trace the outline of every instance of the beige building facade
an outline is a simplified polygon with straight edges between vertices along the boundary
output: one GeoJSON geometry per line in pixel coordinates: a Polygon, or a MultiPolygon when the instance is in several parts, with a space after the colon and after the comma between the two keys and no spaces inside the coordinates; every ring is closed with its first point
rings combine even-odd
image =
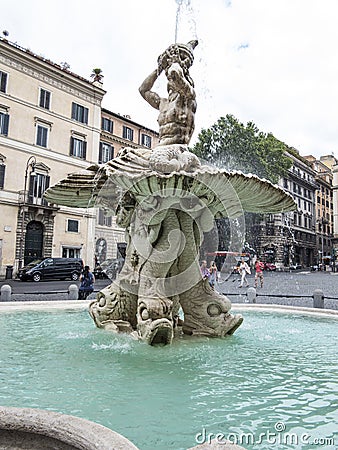
{"type": "MultiPolygon", "coordinates": [[[[98,163],[102,164],[114,158],[122,148],[127,147],[136,148],[154,148],[158,142],[158,133],[132,120],[130,116],[124,116],[102,108],[101,127],[101,134],[98,163]]],[[[120,256],[124,257],[126,244],[124,230],[120,228],[116,225],[115,216],[110,214],[99,208],[97,212],[97,218],[95,232],[95,252],[96,262],[99,263],[107,259],[116,258],[120,256]]]]}
{"type": "Polygon", "coordinates": [[[71,172],[79,171],[94,162],[98,162],[101,130],[101,102],[105,92],[99,83],[92,83],[49,61],[1,38],[0,43],[0,246],[0,277],[5,274],[6,268],[13,266],[15,272],[18,268],[34,259],[53,256],[80,257],[88,264],[93,264],[95,255],[93,243],[95,236],[96,213],[94,209],[75,209],[48,204],[43,198],[44,191],[71,172]]]}
{"type": "Polygon", "coordinates": [[[13,268],[15,274],[19,268],[33,260],[48,257],[79,257],[92,267],[97,263],[124,254],[125,244],[124,231],[116,225],[115,217],[99,208],[70,208],[47,203],[42,196],[46,189],[71,173],[85,168],[92,164],[103,164],[116,156],[122,147],[143,148],[153,148],[158,142],[158,133],[134,121],[128,116],[123,116],[101,107],[101,103],[105,92],[100,81],[91,82],[71,72],[67,67],[58,65],[0,37],[0,273],[0,277],[4,277],[9,268],[13,268]]]}
{"type": "Polygon", "coordinates": [[[324,267],[332,265],[333,247],[333,234],[334,222],[333,199],[333,177],[332,168],[336,160],[332,155],[323,156],[318,159],[311,155],[304,158],[310,163],[315,172],[315,178],[317,186],[316,193],[316,230],[317,238],[318,260],[319,264],[324,267]]]}

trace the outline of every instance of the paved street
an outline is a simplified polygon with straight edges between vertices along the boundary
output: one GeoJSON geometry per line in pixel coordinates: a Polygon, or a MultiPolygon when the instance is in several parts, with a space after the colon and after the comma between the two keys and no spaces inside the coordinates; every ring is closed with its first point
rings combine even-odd
{"type": "MultiPolygon", "coordinates": [[[[292,304],[302,306],[312,306],[312,298],[307,297],[312,295],[315,289],[322,289],[325,297],[334,297],[338,299],[338,274],[332,274],[329,272],[264,272],[264,287],[257,289],[258,296],[257,303],[271,303],[292,304]],[[293,299],[287,298],[283,298],[283,295],[293,295],[298,296],[293,299]],[[302,295],[306,296],[302,299],[297,297],[302,295]],[[270,294],[278,297],[270,297],[270,294]]],[[[41,300],[45,299],[54,300],[67,298],[66,292],[70,284],[74,284],[70,280],[66,281],[42,281],[38,283],[32,282],[22,282],[18,280],[1,280],[0,287],[4,284],[10,284],[12,288],[13,300],[41,300]],[[62,292],[62,294],[57,294],[51,295],[50,292],[62,292]],[[48,293],[48,297],[43,296],[48,293]]],[[[232,274],[227,281],[223,281],[218,285],[218,289],[222,292],[229,295],[230,301],[241,303],[247,301],[246,293],[248,288],[238,288],[240,281],[240,276],[232,274]]],[[[95,283],[95,292],[110,284],[110,280],[97,280],[95,283]]],[[[338,309],[338,300],[326,300],[326,307],[338,309]]],[[[247,276],[251,287],[254,285],[254,274],[247,276]]]]}
{"type": "MultiPolygon", "coordinates": [[[[30,294],[37,293],[42,294],[48,292],[62,292],[67,291],[70,284],[75,284],[80,285],[80,281],[74,282],[70,280],[62,281],[57,280],[34,282],[31,281],[27,282],[23,282],[19,280],[2,280],[0,283],[0,287],[5,284],[9,284],[12,288],[12,294],[30,294]]],[[[103,280],[96,280],[95,285],[95,291],[99,290],[106,286],[110,284],[110,279],[105,279],[103,280]]]]}
{"type": "MultiPolygon", "coordinates": [[[[263,288],[258,287],[257,291],[258,295],[257,302],[262,303],[273,303],[292,304],[302,306],[311,306],[312,300],[305,297],[312,296],[315,289],[320,289],[324,292],[324,297],[334,297],[338,299],[338,274],[332,274],[329,272],[310,272],[300,271],[298,272],[264,272],[264,284],[263,288]],[[298,296],[293,299],[282,298],[283,295],[293,295],[298,296]],[[281,296],[280,298],[268,297],[269,294],[281,296]],[[297,297],[302,295],[305,296],[303,300],[297,297]],[[258,296],[262,293],[262,297],[258,296]]],[[[240,276],[233,274],[228,280],[219,284],[219,290],[226,294],[230,294],[229,297],[232,302],[244,302],[247,300],[246,295],[247,288],[238,288],[240,281],[240,276]]],[[[338,309],[338,300],[328,300],[326,307],[338,309]]],[[[250,286],[254,286],[254,274],[247,276],[250,286]]]]}

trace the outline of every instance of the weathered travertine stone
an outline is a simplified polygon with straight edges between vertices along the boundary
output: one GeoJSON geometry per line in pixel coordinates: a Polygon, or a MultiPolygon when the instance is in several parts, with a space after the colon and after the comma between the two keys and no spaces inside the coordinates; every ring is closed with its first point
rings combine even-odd
{"type": "Polygon", "coordinates": [[[183,332],[191,335],[222,336],[233,333],[242,322],[242,316],[230,314],[231,304],[226,297],[212,290],[207,282],[203,282],[199,267],[199,250],[205,233],[213,228],[215,218],[226,217],[235,218],[242,215],[243,211],[275,213],[295,209],[295,204],[291,196],[280,188],[253,175],[245,175],[239,172],[229,172],[202,165],[196,156],[189,152],[187,147],[194,129],[194,118],[196,107],[194,85],[189,73],[197,40],[186,44],[172,44],[158,59],[158,67],[145,79],[140,88],[140,93],[155,108],[159,110],[159,145],[153,150],[124,148],[116,158],[101,166],[92,166],[78,174],[72,174],[48,190],[45,196],[49,202],[69,206],[87,207],[98,205],[115,211],[117,224],[126,229],[127,246],[125,264],[117,280],[98,294],[97,298],[90,306],[90,313],[97,326],[118,332],[127,332],[151,344],[169,344],[172,340],[175,328],[180,325],[183,332]],[[151,90],[161,71],[167,76],[168,98],[162,98],[151,90]],[[180,305],[184,312],[184,324],[178,318],[180,305]]]}
{"type": "Polygon", "coordinates": [[[0,449],[15,450],[36,450],[40,449],[61,450],[109,450],[113,449],[120,450],[138,450],[131,442],[121,435],[105,427],[90,421],[72,416],[49,411],[29,408],[24,408],[6,407],[0,406],[0,449]]]}

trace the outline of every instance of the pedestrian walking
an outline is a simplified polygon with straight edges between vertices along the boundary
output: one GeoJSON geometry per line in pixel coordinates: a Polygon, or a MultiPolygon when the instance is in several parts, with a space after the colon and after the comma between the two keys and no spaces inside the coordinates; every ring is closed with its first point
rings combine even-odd
{"type": "Polygon", "coordinates": [[[259,258],[257,258],[255,265],[255,288],[257,288],[258,284],[258,280],[260,280],[260,284],[261,288],[263,288],[264,278],[263,273],[264,267],[264,263],[259,260],[259,258]]]}
{"type": "Polygon", "coordinates": [[[245,281],[247,288],[249,285],[249,284],[246,277],[247,274],[251,274],[251,272],[250,268],[243,258],[241,258],[241,262],[239,267],[239,271],[241,275],[241,282],[239,288],[242,288],[245,281]]]}
{"type": "Polygon", "coordinates": [[[204,259],[201,263],[200,269],[203,280],[209,280],[210,276],[210,273],[208,268],[207,267],[207,261],[205,260],[204,259]]]}
{"type": "Polygon", "coordinates": [[[214,289],[215,284],[217,280],[218,272],[217,267],[214,261],[212,261],[210,266],[208,270],[209,270],[210,275],[209,282],[210,286],[214,289]]]}
{"type": "Polygon", "coordinates": [[[80,282],[81,282],[79,289],[79,300],[85,300],[88,296],[88,295],[94,291],[94,285],[95,279],[94,275],[90,272],[90,268],[89,266],[85,266],[82,274],[80,278],[80,282]]]}

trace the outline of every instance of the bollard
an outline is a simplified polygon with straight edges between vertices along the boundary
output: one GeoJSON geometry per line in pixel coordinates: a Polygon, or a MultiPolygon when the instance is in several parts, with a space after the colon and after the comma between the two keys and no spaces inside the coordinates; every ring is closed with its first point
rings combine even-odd
{"type": "Polygon", "coordinates": [[[320,308],[324,309],[324,295],[322,290],[320,289],[316,289],[313,294],[313,307],[316,308],[320,308]]]}
{"type": "Polygon", "coordinates": [[[12,289],[10,285],[6,285],[1,286],[1,301],[11,301],[11,299],[12,289]]]}
{"type": "Polygon", "coordinates": [[[68,288],[68,300],[78,300],[78,294],[79,290],[77,285],[75,284],[70,284],[68,288]]]}
{"type": "Polygon", "coordinates": [[[247,298],[249,303],[256,303],[257,292],[255,288],[253,287],[249,287],[247,291],[247,298]]]}

